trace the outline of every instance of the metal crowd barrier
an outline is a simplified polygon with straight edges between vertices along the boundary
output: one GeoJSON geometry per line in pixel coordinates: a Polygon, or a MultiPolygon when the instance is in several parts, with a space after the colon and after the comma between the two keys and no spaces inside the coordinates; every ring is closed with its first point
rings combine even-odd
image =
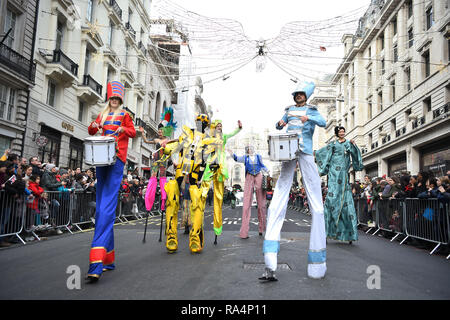
{"type": "Polygon", "coordinates": [[[79,231],[84,231],[80,226],[88,224],[95,224],[96,202],[96,194],[91,192],[75,191],[72,196],[73,203],[72,210],[71,224],[75,226],[79,231]]]}
{"type": "MultiPolygon", "coordinates": [[[[377,230],[371,235],[377,234],[380,230],[388,231],[396,234],[391,240],[395,240],[399,235],[403,235],[404,239],[399,243],[402,244],[410,237],[427,241],[432,242],[437,244],[429,254],[433,254],[441,245],[448,245],[450,236],[449,205],[442,202],[437,199],[418,199],[414,198],[402,199],[374,200],[375,218],[375,226],[370,225],[368,222],[371,218],[368,208],[367,199],[362,198],[357,200],[357,209],[358,225],[364,225],[370,228],[365,232],[368,233],[374,228],[377,230]]],[[[450,254],[447,258],[449,260],[450,254]]]]}
{"type": "Polygon", "coordinates": [[[50,206],[50,210],[49,217],[51,226],[58,229],[63,228],[67,229],[72,235],[72,232],[69,227],[71,223],[71,217],[73,205],[73,193],[67,191],[63,192],[55,191],[46,191],[48,198],[50,206]]]}
{"type": "Polygon", "coordinates": [[[307,205],[304,204],[304,200],[303,199],[300,195],[297,195],[292,198],[289,198],[288,205],[288,209],[297,211],[298,212],[304,213],[308,215],[310,215],[309,209],[307,205]]]}
{"type": "Polygon", "coordinates": [[[138,202],[140,197],[136,197],[129,193],[119,193],[118,213],[116,210],[116,217],[119,221],[124,222],[129,222],[129,220],[136,220],[144,218],[140,213],[138,202]]]}
{"type": "Polygon", "coordinates": [[[27,243],[21,238],[20,234],[23,230],[24,221],[25,208],[24,197],[19,197],[11,195],[2,190],[0,193],[0,238],[10,236],[16,236],[23,244],[27,243]]]}
{"type": "Polygon", "coordinates": [[[405,213],[405,232],[407,236],[432,242],[437,243],[436,247],[429,253],[432,254],[437,250],[440,245],[449,243],[449,217],[448,204],[443,203],[437,199],[421,199],[417,201],[416,199],[405,199],[406,208],[405,213]]]}

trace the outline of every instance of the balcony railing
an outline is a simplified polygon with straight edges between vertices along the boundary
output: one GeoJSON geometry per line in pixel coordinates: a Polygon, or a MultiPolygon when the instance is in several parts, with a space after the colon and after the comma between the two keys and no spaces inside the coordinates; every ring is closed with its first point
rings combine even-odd
{"type": "Polygon", "coordinates": [[[135,121],[135,125],[139,127],[144,127],[142,128],[146,129],[146,125],[147,126],[145,122],[140,118],[136,118],[135,121]]]}
{"type": "Polygon", "coordinates": [[[70,71],[74,76],[78,76],[78,65],[69,58],[60,50],[54,50],[53,55],[53,63],[57,63],[61,64],[64,68],[70,71]]]}
{"type": "Polygon", "coordinates": [[[4,44],[0,44],[0,63],[6,66],[14,71],[32,82],[34,82],[36,70],[36,64],[21,55],[4,44]]]}
{"type": "Polygon", "coordinates": [[[372,143],[371,146],[371,150],[372,150],[378,147],[378,142],[374,142],[376,143],[372,143]]]}
{"type": "Polygon", "coordinates": [[[114,12],[118,15],[121,20],[122,18],[122,10],[119,6],[115,0],[110,0],[109,5],[110,3],[110,5],[113,9],[114,12]]]}
{"type": "Polygon", "coordinates": [[[433,119],[434,119],[440,116],[445,114],[449,111],[450,103],[448,103],[443,106],[437,109],[433,110],[433,119]]]}
{"type": "Polygon", "coordinates": [[[425,124],[425,117],[421,117],[421,118],[415,120],[412,124],[412,129],[415,129],[420,126],[424,124],[425,124]]]}
{"type": "Polygon", "coordinates": [[[389,142],[391,140],[391,136],[389,135],[388,135],[382,139],[382,142],[383,144],[389,142]]]}
{"type": "Polygon", "coordinates": [[[406,133],[406,127],[404,127],[401,129],[396,130],[396,137],[398,137],[403,134],[406,133]]]}
{"type": "Polygon", "coordinates": [[[84,75],[83,78],[83,85],[89,87],[96,92],[101,96],[102,94],[102,86],[97,82],[89,75],[84,75]]]}
{"type": "Polygon", "coordinates": [[[134,40],[136,40],[136,33],[135,31],[129,22],[128,21],[125,25],[127,30],[129,31],[134,40]]]}

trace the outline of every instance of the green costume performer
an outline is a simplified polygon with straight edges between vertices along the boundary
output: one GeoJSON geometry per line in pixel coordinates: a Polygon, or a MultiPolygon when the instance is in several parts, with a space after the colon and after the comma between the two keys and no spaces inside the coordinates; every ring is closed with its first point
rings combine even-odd
{"type": "Polygon", "coordinates": [[[214,230],[216,237],[222,234],[222,208],[224,192],[224,183],[229,177],[227,168],[226,159],[225,146],[229,138],[234,136],[241,131],[242,125],[240,121],[238,121],[238,128],[229,134],[222,134],[222,122],[219,120],[215,120],[211,125],[211,136],[221,140],[223,144],[215,146],[215,150],[209,157],[203,178],[203,181],[209,182],[213,180],[214,196],[214,230]]]}
{"type": "Polygon", "coordinates": [[[316,160],[320,175],[328,175],[328,192],[326,197],[324,206],[325,222],[327,237],[335,240],[352,242],[358,240],[357,225],[357,219],[348,171],[352,164],[354,171],[360,171],[364,168],[360,151],[353,141],[349,141],[344,138],[345,132],[345,128],[341,127],[335,127],[335,133],[338,139],[317,151],[315,154],[316,160]]]}

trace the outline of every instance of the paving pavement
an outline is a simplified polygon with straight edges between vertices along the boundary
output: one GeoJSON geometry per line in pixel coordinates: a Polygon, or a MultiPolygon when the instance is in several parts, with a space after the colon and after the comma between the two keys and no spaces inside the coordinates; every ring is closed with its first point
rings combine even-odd
{"type": "Polygon", "coordinates": [[[245,240],[239,238],[241,208],[225,208],[223,234],[219,237],[217,246],[213,244],[214,238],[212,227],[212,207],[208,207],[205,216],[205,248],[201,254],[190,254],[188,247],[188,235],[183,234],[183,229],[179,229],[179,248],[176,254],[168,254],[163,243],[158,241],[160,216],[149,218],[146,242],[142,242],[145,219],[115,225],[116,270],[104,273],[98,283],[89,286],[82,281],[77,289],[77,270],[82,280],[88,268],[89,250],[93,235],[93,230],[49,238],[49,240],[21,245],[0,250],[0,264],[2,272],[0,279],[0,299],[20,300],[25,299],[88,300],[92,299],[121,300],[153,299],[157,300],[337,300],[446,299],[450,299],[450,261],[443,255],[431,255],[426,251],[380,237],[359,232],[359,240],[351,245],[329,240],[327,247],[327,273],[325,279],[315,280],[306,277],[307,254],[311,217],[291,210],[287,213],[281,236],[281,249],[279,256],[278,282],[261,283],[258,279],[264,268],[262,249],[263,237],[258,235],[256,209],[252,208],[252,219],[250,229],[250,238],[245,240]],[[374,280],[379,271],[380,281],[374,280]],[[367,288],[372,285],[380,288],[367,288]]]}

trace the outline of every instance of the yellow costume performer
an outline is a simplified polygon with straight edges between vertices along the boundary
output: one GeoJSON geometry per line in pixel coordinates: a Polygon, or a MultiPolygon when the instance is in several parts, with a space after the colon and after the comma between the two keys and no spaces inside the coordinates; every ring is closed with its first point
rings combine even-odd
{"type": "Polygon", "coordinates": [[[196,129],[192,130],[186,126],[183,126],[183,131],[177,142],[168,144],[165,148],[164,151],[167,156],[172,156],[173,162],[176,168],[175,179],[167,182],[165,189],[167,194],[166,211],[166,247],[169,252],[174,252],[178,249],[177,227],[178,214],[181,184],[185,176],[188,176],[190,185],[189,190],[191,201],[192,228],[189,237],[189,247],[191,252],[197,253],[202,251],[204,244],[204,226],[203,226],[205,202],[210,182],[201,180],[206,166],[206,160],[209,154],[214,151],[217,145],[223,142],[206,134],[206,130],[209,126],[210,122],[207,115],[201,113],[196,120],[196,129]]]}
{"type": "Polygon", "coordinates": [[[213,181],[214,195],[214,230],[216,237],[214,244],[217,244],[217,236],[221,235],[222,231],[222,209],[224,190],[224,183],[228,178],[228,172],[226,162],[226,154],[224,149],[228,139],[239,133],[242,128],[242,124],[238,120],[238,128],[229,134],[222,134],[222,122],[219,120],[215,120],[211,125],[211,136],[216,138],[218,142],[221,141],[222,143],[216,145],[216,147],[209,157],[203,180],[206,181],[213,181]]]}

